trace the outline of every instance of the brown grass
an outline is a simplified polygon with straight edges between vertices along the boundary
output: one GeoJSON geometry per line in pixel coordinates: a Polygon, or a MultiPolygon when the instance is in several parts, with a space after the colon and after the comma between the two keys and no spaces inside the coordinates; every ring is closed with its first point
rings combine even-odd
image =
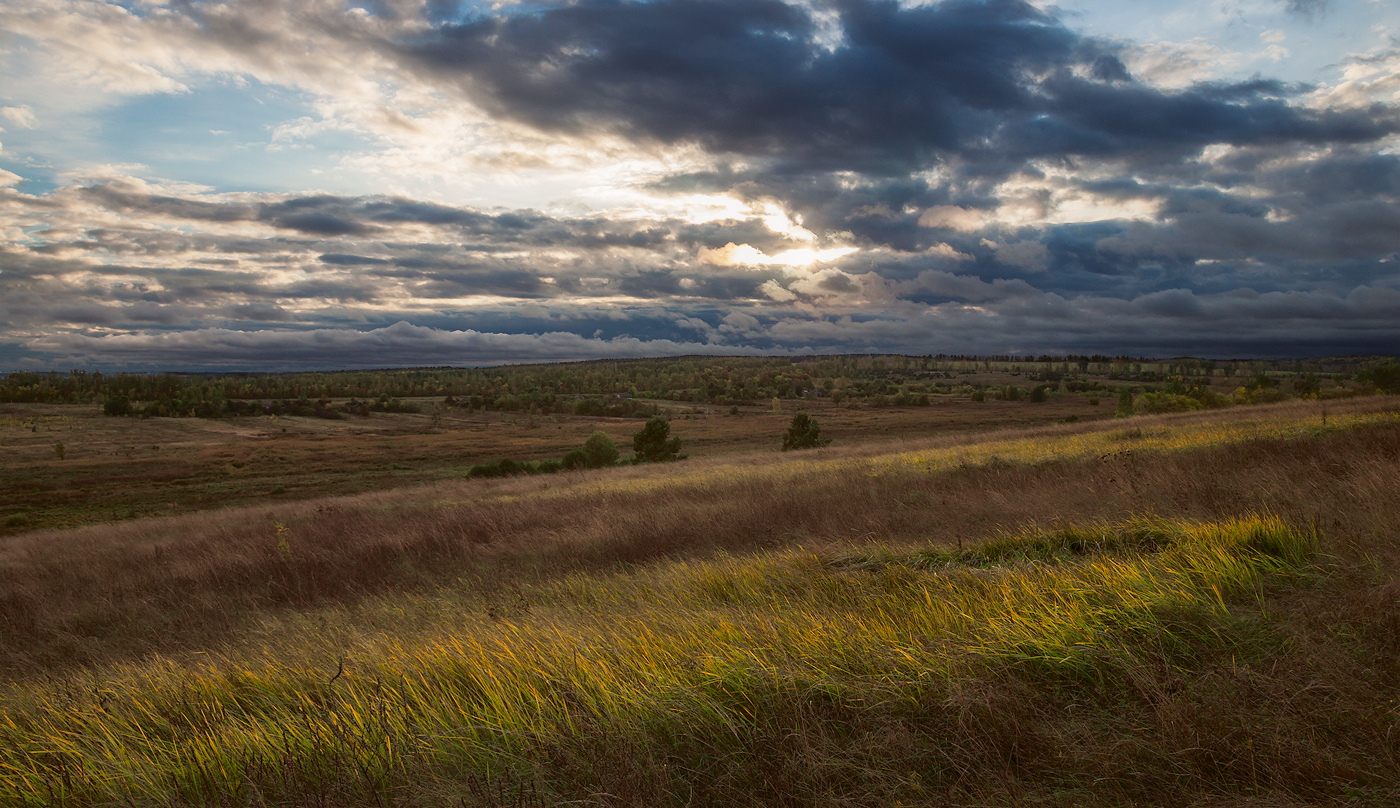
{"type": "MultiPolygon", "coordinates": [[[[216,648],[238,641],[265,609],[299,609],[397,591],[419,591],[448,583],[463,583],[489,600],[520,586],[573,572],[622,569],[655,561],[798,545],[814,549],[908,542],[960,543],[1030,524],[1116,520],[1138,513],[1206,522],[1265,511],[1294,525],[1318,527],[1344,545],[1393,562],[1400,500],[1400,432],[1393,427],[1374,427],[1308,439],[1279,439],[1157,455],[1116,455],[1106,459],[1030,466],[987,464],[948,474],[906,473],[874,475],[857,462],[814,474],[729,474],[745,468],[781,468],[791,457],[762,454],[686,462],[663,469],[645,467],[489,482],[456,480],[422,488],[20,535],[0,543],[0,669],[11,676],[177,651],[216,648]],[[633,489],[627,479],[649,483],[633,489]]],[[[988,437],[1030,437],[1200,422],[1213,416],[1199,413],[1096,425],[1063,425],[988,437]]],[[[802,459],[855,460],[899,449],[973,443],[984,438],[945,436],[926,440],[821,450],[802,459]]],[[[1233,412],[1244,417],[1288,414],[1288,406],[1233,412]]],[[[1394,405],[1377,398],[1348,405],[1357,412],[1394,405]]]]}
{"type": "MultiPolygon", "coordinates": [[[[519,460],[557,458],[581,444],[593,430],[603,429],[629,454],[632,434],[642,426],[642,420],[545,416],[534,423],[524,414],[466,412],[442,407],[436,400],[422,400],[420,414],[384,414],[333,421],[312,418],[166,419],[105,418],[96,406],[0,404],[0,537],[45,528],[60,528],[293,499],[300,500],[409,487],[460,476],[471,464],[508,457],[519,460]],[[53,444],[65,443],[65,459],[56,459],[53,444]]],[[[1112,415],[1111,402],[1093,408],[1083,396],[1063,396],[1038,404],[939,399],[933,406],[853,410],[833,407],[822,401],[784,402],[788,409],[775,413],[764,407],[745,407],[742,416],[730,417],[724,407],[701,408],[700,413],[669,403],[674,433],[684,441],[683,451],[696,459],[751,452],[776,453],[794,406],[817,412],[825,432],[847,448],[900,435],[980,432],[992,429],[1056,422],[1072,415],[1087,421],[1112,415]]]]}
{"type": "MultiPolygon", "coordinates": [[[[501,481],[469,481],[26,534],[0,540],[0,650],[9,738],[23,738],[45,718],[29,696],[72,715],[73,726],[149,728],[170,778],[148,777],[133,805],[717,805],[1392,806],[1400,803],[1400,566],[1400,425],[1384,424],[1157,453],[1131,450],[1140,435],[1228,418],[1261,419],[1321,414],[1315,403],[1046,427],[988,435],[912,435],[794,455],[759,452],[645,467],[501,481]],[[1317,558],[1199,607],[1158,603],[1138,619],[1109,608],[1092,641],[1050,654],[1015,645],[990,650],[944,646],[959,639],[895,633],[884,646],[853,629],[937,580],[898,565],[930,545],[969,545],[1001,533],[1144,516],[1209,523],[1265,512],[1324,542],[1317,558]],[[508,657],[536,652],[516,671],[559,722],[523,735],[463,724],[459,756],[433,757],[457,741],[424,737],[414,722],[441,707],[440,692],[469,704],[451,723],[478,721],[470,699],[494,699],[463,654],[393,650],[451,646],[463,635],[508,657]],[[628,625],[651,631],[651,653],[664,657],[683,634],[712,625],[751,644],[753,664],[714,667],[702,652],[670,671],[688,684],[629,714],[587,685],[612,670],[621,684],[645,692],[647,681],[627,673],[628,625]],[[867,461],[897,452],[964,447],[971,458],[986,441],[1047,440],[1080,434],[1120,435],[1125,452],[1025,465],[987,458],[941,473],[867,461]],[[797,657],[779,636],[762,634],[764,597],[780,604],[824,603],[831,625],[806,637],[812,645],[850,643],[847,657],[797,657]],[[293,736],[320,739],[298,748],[272,730],[254,757],[230,740],[279,719],[293,736]],[[172,763],[165,742],[227,764],[237,776],[172,763]],[[901,650],[955,665],[947,675],[871,658],[901,650]],[[354,636],[358,657],[336,672],[339,631],[354,636]],[[682,598],[666,587],[680,587],[702,607],[666,612],[682,598]],[[727,602],[725,575],[753,585],[727,602]],[[433,617],[434,597],[451,590],[444,616],[433,617]],[[851,559],[875,560],[870,571],[847,570],[851,559]],[[375,764],[390,745],[401,757],[375,764]],[[431,695],[410,706],[412,688],[431,695]]],[[[58,802],[84,764],[36,744],[0,756],[58,802]]],[[[1030,561],[959,577],[971,589],[1016,577],[1072,575],[1075,567],[1030,561]]],[[[1394,398],[1329,404],[1332,416],[1395,409],[1394,398]]],[[[101,746],[70,734],[50,737],[82,749],[101,746]]],[[[137,748],[139,738],[117,734],[114,747],[137,748]]]]}

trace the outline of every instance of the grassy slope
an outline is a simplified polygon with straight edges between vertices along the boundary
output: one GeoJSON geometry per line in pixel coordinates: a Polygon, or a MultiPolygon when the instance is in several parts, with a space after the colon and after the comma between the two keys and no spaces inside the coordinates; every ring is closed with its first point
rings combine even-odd
{"type": "Polygon", "coordinates": [[[7,799],[260,804],[515,804],[564,798],[606,804],[1132,804],[1390,804],[1400,797],[1394,730],[1400,632],[1394,605],[1400,430],[1380,399],[1333,415],[1326,429],[1308,409],[1264,409],[1233,428],[1199,415],[912,446],[822,452],[779,462],[764,458],[538,481],[460,485],[356,499],[10,539],[0,559],[7,582],[1,637],[11,681],[2,695],[7,799]]]}
{"type": "MultiPolygon", "coordinates": [[[[96,405],[0,405],[0,537],[45,528],[63,528],[135,518],[411,487],[460,476],[473,463],[509,457],[526,460],[558,457],[581,444],[593,430],[604,429],[626,450],[643,421],[636,419],[546,418],[533,427],[525,414],[472,414],[442,407],[438,400],[422,400],[420,414],[381,414],[330,421],[312,418],[140,419],[103,417],[96,405]],[[56,457],[55,443],[65,444],[65,458],[56,457]]],[[[908,433],[967,432],[1055,422],[1071,416],[1085,420],[1111,416],[1112,405],[1090,406],[1084,396],[1058,396],[1044,404],[941,399],[929,407],[837,409],[824,402],[800,402],[819,414],[824,430],[841,443],[852,444],[908,433]]],[[[681,416],[672,423],[691,458],[711,457],[766,449],[774,451],[792,413],[748,409],[738,418],[720,414],[725,408],[714,408],[714,417],[681,416]]]]}

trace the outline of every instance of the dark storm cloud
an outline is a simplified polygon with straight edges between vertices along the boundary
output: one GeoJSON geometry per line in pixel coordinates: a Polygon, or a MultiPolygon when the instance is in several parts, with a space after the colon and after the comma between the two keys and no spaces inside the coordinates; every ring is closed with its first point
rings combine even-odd
{"type": "Polygon", "coordinates": [[[247,304],[228,307],[227,312],[230,316],[240,320],[261,323],[288,322],[293,319],[292,313],[279,306],[264,304],[247,304]]]}
{"type": "Polygon", "coordinates": [[[1074,33],[1051,15],[1019,0],[954,1],[908,9],[888,1],[840,0],[828,6],[839,15],[839,42],[828,42],[808,10],[773,0],[659,0],[647,3],[588,0],[532,13],[486,18],[437,30],[400,49],[436,78],[456,83],[481,106],[545,130],[578,133],[605,131],[667,143],[695,143],[714,151],[773,157],[815,168],[897,173],[956,155],[982,157],[983,168],[997,156],[1179,154],[1213,143],[1367,142],[1397,129],[1393,109],[1315,111],[1287,102],[1288,87],[1269,81],[1197,86],[1173,93],[1136,83],[1110,48],[1074,33]]]}
{"type": "Polygon", "coordinates": [[[385,265],[393,263],[387,259],[356,255],[340,254],[323,254],[319,258],[323,263],[344,266],[385,265]]]}
{"type": "MultiPolygon", "coordinates": [[[[65,334],[46,337],[30,344],[50,354],[109,366],[201,369],[258,367],[272,369],[353,368],[417,365],[465,365],[687,354],[717,351],[704,343],[638,339],[633,337],[593,338],[567,332],[527,334],[486,333],[473,330],[441,330],[401,322],[367,331],[340,329],[238,331],[218,329],[135,335],[91,336],[65,334]]],[[[726,347],[717,352],[733,354],[755,354],[759,351],[742,347],[726,347]]],[[[0,358],[17,353],[14,348],[0,344],[0,358]]]]}
{"type": "MultiPolygon", "coordinates": [[[[133,218],[149,216],[199,223],[266,225],[320,239],[382,239],[391,235],[396,225],[426,225],[445,235],[465,239],[457,248],[492,253],[523,247],[552,247],[601,250],[620,248],[651,250],[718,248],[729,242],[748,243],[765,250],[793,244],[755,219],[711,222],[700,224],[671,220],[614,221],[598,217],[560,218],[529,209],[492,213],[392,196],[340,196],[324,194],[285,198],[274,202],[222,203],[154,194],[128,182],[110,181],[76,189],[77,196],[133,218]]],[[[133,227],[124,229],[97,228],[84,231],[84,240],[55,240],[29,248],[33,252],[55,253],[78,248],[134,253],[182,252],[195,249],[222,249],[231,252],[265,253],[296,246],[303,242],[157,230],[133,227]]],[[[367,265],[388,261],[385,257],[326,251],[319,258],[324,263],[344,266],[367,265]]],[[[450,249],[440,242],[420,245],[425,251],[450,249]]]]}

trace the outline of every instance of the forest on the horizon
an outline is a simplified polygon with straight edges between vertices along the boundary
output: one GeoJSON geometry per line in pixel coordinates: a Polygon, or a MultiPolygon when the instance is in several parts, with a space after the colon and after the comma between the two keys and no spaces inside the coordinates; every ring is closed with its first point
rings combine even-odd
{"type": "Polygon", "coordinates": [[[1397,384],[1394,357],[1356,357],[1295,360],[1212,360],[1189,358],[1160,360],[1122,356],[935,356],[868,355],[761,357],[696,356],[464,368],[434,368],[264,373],[130,373],[17,371],[0,378],[0,403],[103,404],[108,415],[211,417],[278,414],[336,417],[373,412],[414,411],[415,403],[399,400],[442,396],[448,404],[473,410],[562,412],[581,415],[643,416],[656,413],[646,400],[739,404],[804,397],[895,406],[928,404],[931,396],[958,395],[1015,399],[1040,392],[1119,392],[1126,385],[1134,395],[1149,392],[1195,396],[1208,406],[1224,403],[1211,387],[1277,388],[1285,394],[1317,395],[1326,381],[1332,390],[1389,390],[1397,384]],[[988,375],[1019,377],[1027,387],[990,382],[988,375]]]}

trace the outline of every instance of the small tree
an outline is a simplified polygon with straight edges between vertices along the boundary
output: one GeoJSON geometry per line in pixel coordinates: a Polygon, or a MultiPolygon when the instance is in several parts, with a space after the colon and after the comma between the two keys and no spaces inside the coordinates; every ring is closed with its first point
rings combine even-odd
{"type": "Polygon", "coordinates": [[[609,436],[604,432],[600,430],[593,432],[580,449],[571,450],[564,456],[563,461],[565,467],[570,469],[583,468],[599,468],[616,465],[621,454],[609,436]]]}
{"type": "Polygon", "coordinates": [[[679,452],[681,441],[678,437],[672,438],[668,421],[659,415],[648,420],[643,428],[633,435],[633,448],[638,462],[662,462],[680,459],[679,452]]]}
{"type": "Polygon", "coordinates": [[[794,416],[788,429],[783,438],[782,450],[786,451],[792,449],[816,448],[830,443],[830,439],[820,437],[820,428],[817,422],[804,413],[799,413],[794,416]]]}
{"type": "Polygon", "coordinates": [[[1118,392],[1118,403],[1115,417],[1127,417],[1135,414],[1134,403],[1134,397],[1130,388],[1126,387],[1121,387],[1118,392]]]}

